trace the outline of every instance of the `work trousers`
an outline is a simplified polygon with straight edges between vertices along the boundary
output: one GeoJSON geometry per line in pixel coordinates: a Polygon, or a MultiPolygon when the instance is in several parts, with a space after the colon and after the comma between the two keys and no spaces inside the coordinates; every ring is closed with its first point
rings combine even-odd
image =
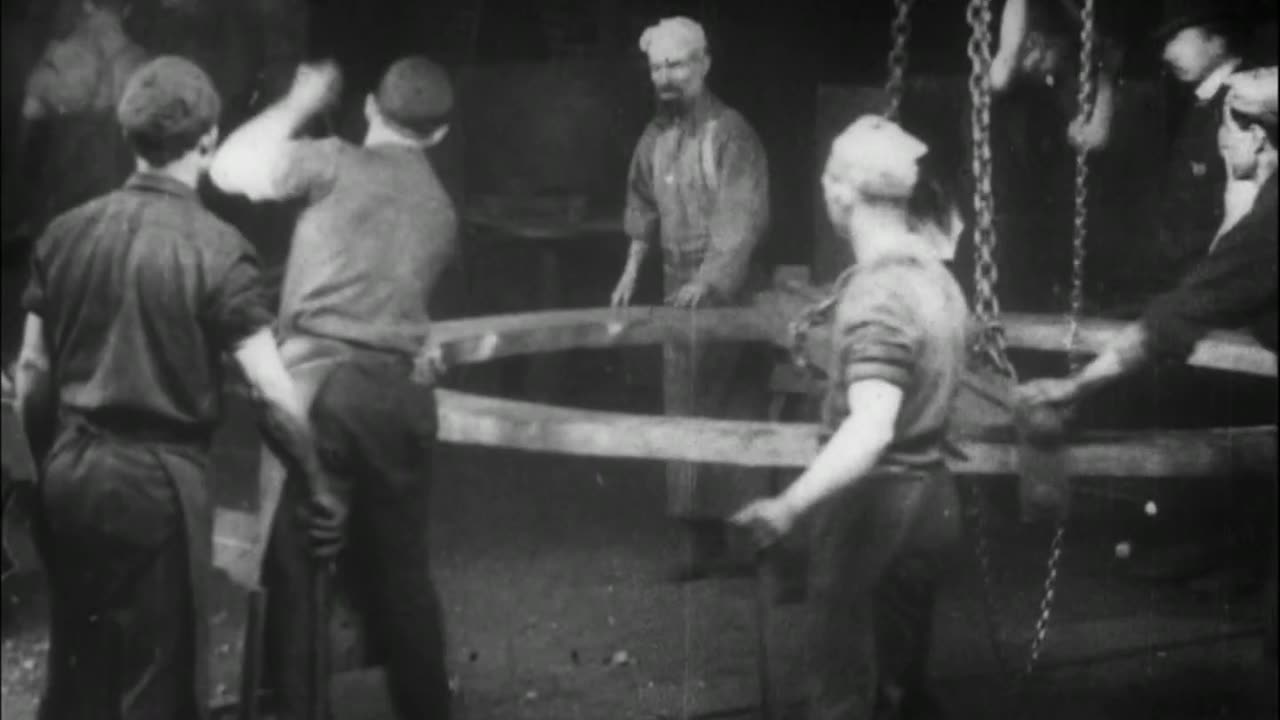
{"type": "MultiPolygon", "coordinates": [[[[117,442],[71,427],[58,439],[45,468],[36,524],[47,573],[50,601],[50,640],[46,686],[38,714],[39,720],[190,720],[201,716],[195,703],[208,700],[195,697],[196,653],[188,557],[182,514],[168,472],[156,458],[156,449],[141,443],[117,442]]],[[[193,457],[191,471],[200,471],[193,457]]]]}
{"type": "Polygon", "coordinates": [[[908,694],[923,690],[931,637],[935,589],[959,535],[959,513],[954,481],[945,471],[918,474],[895,472],[874,473],[850,490],[816,508],[811,534],[809,590],[809,717],[813,720],[862,720],[876,717],[878,700],[891,687],[908,694]]]}
{"type": "MultiPolygon", "coordinates": [[[[428,532],[432,463],[437,427],[433,390],[410,382],[407,365],[396,362],[362,359],[339,364],[319,387],[310,411],[323,464],[344,487],[350,499],[347,546],[339,560],[342,587],[361,620],[372,658],[384,666],[393,706],[401,720],[447,719],[451,710],[440,603],[431,578],[428,532]]],[[[268,615],[271,674],[281,693],[285,711],[297,715],[305,706],[310,607],[305,540],[291,513],[304,489],[290,479],[276,520],[266,566],[271,608],[268,615]]]]}

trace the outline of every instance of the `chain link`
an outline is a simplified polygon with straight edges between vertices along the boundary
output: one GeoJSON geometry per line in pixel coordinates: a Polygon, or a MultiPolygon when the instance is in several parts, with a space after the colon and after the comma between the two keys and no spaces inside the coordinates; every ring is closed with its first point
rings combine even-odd
{"type": "Polygon", "coordinates": [[[910,15],[914,0],[895,0],[895,16],[891,26],[892,38],[892,46],[888,58],[888,66],[889,72],[885,90],[888,100],[884,114],[887,118],[896,122],[898,118],[900,106],[904,92],[904,80],[906,67],[908,60],[908,43],[911,33],[911,20],[910,15]]]}
{"type": "MultiPolygon", "coordinates": [[[[1083,311],[1084,271],[1088,217],[1088,200],[1089,150],[1077,141],[1075,150],[1074,207],[1070,307],[1068,317],[1068,331],[1066,341],[1066,350],[1071,372],[1077,372],[1084,361],[1078,350],[1079,323],[1083,311]]],[[[1095,82],[1094,41],[1095,31],[1094,0],[1085,0],[1081,15],[1080,48],[1076,122],[1082,127],[1087,124],[1093,112],[1095,101],[1095,82]]]]}
{"type": "Polygon", "coordinates": [[[975,353],[1008,378],[1016,379],[1016,372],[1007,356],[1007,345],[1000,322],[1000,306],[997,294],[998,270],[995,255],[997,241],[992,180],[993,169],[990,136],[991,92],[990,82],[992,13],[990,0],[970,0],[966,14],[971,33],[967,50],[971,65],[969,84],[971,103],[972,168],[974,187],[974,209],[975,289],[974,312],[980,326],[975,345],[975,353]]]}

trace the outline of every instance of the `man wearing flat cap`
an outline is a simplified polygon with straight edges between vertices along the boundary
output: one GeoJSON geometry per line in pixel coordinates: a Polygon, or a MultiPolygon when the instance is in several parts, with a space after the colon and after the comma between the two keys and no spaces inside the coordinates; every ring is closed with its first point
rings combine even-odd
{"type": "Polygon", "coordinates": [[[927,202],[934,186],[918,164],[929,148],[897,125],[879,116],[863,116],[836,138],[821,181],[832,226],[850,243],[858,263],[839,280],[832,335],[832,377],[822,419],[829,438],[810,466],[781,495],[753,502],[733,517],[735,522],[751,528],[762,545],[774,544],[809,516],[809,714],[810,718],[939,717],[924,687],[935,587],[960,528],[955,487],[945,462],[944,443],[967,352],[966,330],[968,309],[964,294],[943,262],[952,258],[960,231],[958,215],[946,216],[947,202],[927,202]],[[916,212],[925,206],[944,211],[933,217],[916,212]]]}
{"type": "Polygon", "coordinates": [[[415,359],[427,340],[430,323],[428,302],[437,279],[456,251],[457,222],[454,208],[424,151],[446,137],[453,105],[453,88],[443,68],[424,57],[413,56],[394,61],[364,104],[368,127],[362,146],[336,138],[316,140],[294,137],[303,126],[338,97],[340,76],[331,62],[302,66],[288,95],[234,132],[219,151],[210,176],[221,189],[257,200],[303,199],[306,204],[296,224],[286,266],[279,319],[283,354],[305,394],[324,464],[343,490],[339,506],[312,506],[310,538],[297,537],[290,508],[303,501],[275,458],[265,454],[261,482],[267,488],[283,486],[282,509],[273,525],[264,583],[273,591],[268,623],[269,658],[286,712],[302,713],[308,699],[307,662],[311,628],[307,578],[308,552],[321,565],[337,555],[345,537],[350,539],[341,558],[354,579],[348,586],[372,642],[383,654],[394,707],[401,718],[448,718],[450,702],[440,610],[431,577],[427,538],[432,459],[437,429],[434,388],[411,379],[415,359]]]}
{"type": "MultiPolygon", "coordinates": [[[[1212,249],[1174,288],[1150,302],[1140,320],[1129,326],[1087,366],[1071,378],[1033,381],[1019,391],[1027,402],[1055,405],[1071,404],[1148,363],[1161,359],[1185,360],[1199,340],[1213,328],[1245,328],[1273,354],[1277,347],[1277,248],[1280,237],[1277,227],[1277,74],[1275,66],[1231,75],[1223,81],[1226,91],[1217,142],[1229,177],[1253,189],[1249,212],[1225,230],[1212,249]]],[[[1275,514],[1268,519],[1272,545],[1267,582],[1267,654],[1272,663],[1276,656],[1276,597],[1275,514]]],[[[1277,486],[1273,475],[1265,485],[1272,494],[1277,486]]],[[[1276,506],[1274,495],[1266,505],[1274,514],[1276,506]]]]}
{"type": "MultiPolygon", "coordinates": [[[[686,17],[666,18],[645,31],[638,42],[648,59],[658,105],[657,115],[646,128],[634,152],[629,172],[624,225],[631,242],[628,259],[611,300],[615,307],[630,303],[641,263],[655,249],[663,262],[664,292],[672,306],[692,309],[740,301],[750,273],[752,256],[769,222],[768,170],[765,152],[756,134],[744,118],[707,89],[706,80],[711,61],[702,27],[686,17]]],[[[741,344],[697,344],[670,344],[664,350],[664,405],[668,414],[749,418],[765,412],[769,368],[759,353],[747,353],[741,344]]],[[[677,580],[698,578],[729,560],[723,518],[736,507],[764,491],[766,479],[762,473],[736,472],[730,469],[672,462],[667,469],[668,512],[685,527],[687,556],[673,574],[677,580]]]]}
{"type": "Polygon", "coordinates": [[[1226,92],[1225,79],[1237,70],[1250,66],[1241,53],[1244,16],[1240,3],[1221,0],[1165,0],[1162,19],[1154,34],[1166,68],[1175,80],[1193,91],[1189,106],[1176,121],[1176,127],[1168,153],[1162,199],[1159,255],[1148,277],[1157,292],[1168,288],[1206,253],[1214,238],[1219,234],[1224,218],[1228,179],[1217,151],[1216,136],[1226,92]]]}
{"type": "Polygon", "coordinates": [[[22,299],[27,317],[16,382],[18,408],[40,475],[36,533],[48,573],[51,609],[48,679],[39,717],[50,720],[146,720],[208,716],[207,582],[211,568],[212,518],[207,481],[210,442],[220,414],[221,352],[232,353],[262,403],[272,438],[310,478],[318,466],[298,393],[277,350],[256,255],[241,235],[200,206],[195,189],[215,150],[220,99],[205,72],[184,59],[168,56],[144,64],[129,78],[117,107],[118,121],[137,158],[137,170],[122,188],[54,218],[33,251],[31,279],[22,299]]]}

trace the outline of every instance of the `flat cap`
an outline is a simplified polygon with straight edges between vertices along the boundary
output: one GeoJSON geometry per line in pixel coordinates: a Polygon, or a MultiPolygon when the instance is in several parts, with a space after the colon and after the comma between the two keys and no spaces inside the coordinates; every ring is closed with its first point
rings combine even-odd
{"type": "Polygon", "coordinates": [[[1243,20],[1244,15],[1238,3],[1231,0],[1164,0],[1160,20],[1151,35],[1158,43],[1165,43],[1178,33],[1189,27],[1214,25],[1238,27],[1243,20]]]}
{"type": "Polygon", "coordinates": [[[927,145],[892,121],[878,115],[864,115],[854,122],[834,140],[829,166],[849,182],[855,191],[866,197],[900,199],[910,197],[919,178],[918,162],[928,151],[927,145]]]}
{"type": "Polygon", "coordinates": [[[378,86],[375,96],[377,105],[385,118],[395,124],[415,134],[421,135],[429,132],[452,112],[454,100],[454,91],[447,73],[441,66],[423,56],[410,56],[398,60],[389,67],[378,86]]]}
{"type": "Polygon", "coordinates": [[[702,26],[694,20],[681,16],[676,16],[663,19],[643,32],[639,41],[639,48],[651,57],[665,58],[706,50],[707,40],[702,26]]]}
{"type": "Polygon", "coordinates": [[[122,128],[129,134],[145,134],[157,139],[186,135],[197,136],[206,132],[216,124],[221,111],[221,99],[208,75],[191,61],[177,56],[160,56],[142,65],[130,76],[117,106],[117,118],[122,128]]]}
{"type": "Polygon", "coordinates": [[[1228,78],[1227,83],[1229,89],[1226,100],[1227,106],[1233,111],[1258,121],[1273,131],[1277,129],[1277,66],[1272,66],[1235,73],[1228,78]]]}

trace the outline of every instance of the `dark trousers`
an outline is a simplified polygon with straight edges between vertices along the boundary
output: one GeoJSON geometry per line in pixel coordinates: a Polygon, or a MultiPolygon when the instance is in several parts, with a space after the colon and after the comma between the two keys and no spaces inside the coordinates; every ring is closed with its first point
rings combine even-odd
{"type": "MultiPolygon", "coordinates": [[[[384,666],[393,705],[402,720],[448,719],[450,701],[441,610],[431,577],[428,540],[429,498],[437,423],[433,391],[409,382],[407,368],[395,362],[359,361],[338,366],[319,388],[310,412],[324,464],[345,485],[351,497],[347,548],[340,560],[344,589],[362,619],[371,654],[384,666]]],[[[287,708],[297,714],[304,706],[309,607],[305,549],[288,504],[299,493],[295,483],[291,483],[273,532],[266,577],[271,599],[268,636],[274,679],[281,689],[287,708]]]]}
{"type": "Polygon", "coordinates": [[[809,717],[813,720],[857,720],[876,717],[878,699],[891,687],[909,694],[923,690],[930,643],[935,588],[959,532],[959,514],[953,479],[944,472],[922,475],[887,473],[870,475],[850,491],[831,499],[815,511],[811,538],[809,651],[810,655],[809,717]]]}
{"type": "Polygon", "coordinates": [[[113,442],[73,429],[63,433],[50,456],[44,474],[38,532],[46,563],[50,598],[50,641],[46,687],[38,715],[41,720],[187,720],[197,717],[193,687],[195,656],[187,549],[180,510],[169,478],[150,448],[142,444],[113,442]]]}

